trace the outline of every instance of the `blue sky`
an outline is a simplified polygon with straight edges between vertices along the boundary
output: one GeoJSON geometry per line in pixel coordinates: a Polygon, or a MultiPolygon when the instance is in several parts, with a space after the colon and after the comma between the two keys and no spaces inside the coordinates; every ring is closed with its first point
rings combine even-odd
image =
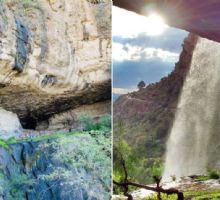
{"type": "Polygon", "coordinates": [[[159,81],[163,77],[169,74],[173,70],[175,63],[179,60],[179,55],[182,49],[182,44],[184,39],[188,33],[182,30],[168,27],[161,18],[154,14],[149,17],[144,17],[128,11],[113,7],[113,88],[114,98],[121,94],[136,90],[139,81],[144,80],[147,84],[159,81]]]}

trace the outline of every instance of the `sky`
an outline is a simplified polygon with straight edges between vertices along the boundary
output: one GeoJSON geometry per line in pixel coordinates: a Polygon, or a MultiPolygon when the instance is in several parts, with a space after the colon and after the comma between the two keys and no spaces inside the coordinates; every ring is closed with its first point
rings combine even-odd
{"type": "Polygon", "coordinates": [[[114,101],[120,94],[125,94],[132,91],[137,90],[137,85],[142,79],[147,84],[159,81],[163,77],[169,74],[173,69],[179,58],[179,54],[181,53],[183,40],[187,36],[187,32],[179,29],[168,27],[162,18],[155,14],[153,14],[147,17],[141,16],[131,12],[115,7],[113,7],[113,23],[112,21],[113,29],[112,33],[113,35],[113,96],[114,101]]]}

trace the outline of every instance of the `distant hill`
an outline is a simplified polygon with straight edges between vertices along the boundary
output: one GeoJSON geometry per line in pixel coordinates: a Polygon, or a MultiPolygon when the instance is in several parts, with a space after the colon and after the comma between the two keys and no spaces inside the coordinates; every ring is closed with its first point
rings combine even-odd
{"type": "Polygon", "coordinates": [[[171,128],[175,113],[180,93],[187,73],[189,69],[194,48],[197,42],[198,37],[190,33],[184,41],[183,48],[179,60],[176,64],[174,70],[166,77],[162,78],[159,82],[151,84],[135,92],[119,96],[113,105],[114,127],[113,125],[114,133],[114,138],[117,139],[119,121],[123,121],[126,132],[124,138],[130,146],[138,152],[140,158],[162,158],[165,152],[165,147],[170,128],[171,128]]]}

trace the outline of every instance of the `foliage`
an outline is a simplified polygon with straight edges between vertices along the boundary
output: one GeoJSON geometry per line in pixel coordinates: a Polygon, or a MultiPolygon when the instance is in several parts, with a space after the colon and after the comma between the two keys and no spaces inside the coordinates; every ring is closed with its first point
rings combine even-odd
{"type": "MultiPolygon", "coordinates": [[[[124,169],[122,163],[123,162],[125,162],[126,167],[128,174],[128,179],[132,180],[136,180],[136,176],[138,171],[138,167],[139,161],[137,158],[136,154],[132,150],[125,140],[124,141],[123,137],[125,133],[124,124],[122,120],[119,123],[118,131],[119,129],[117,140],[114,140],[113,155],[113,179],[118,182],[123,182],[124,178],[124,169]]],[[[123,192],[122,191],[120,187],[114,185],[114,187],[113,189],[115,194],[119,194],[123,192]]],[[[132,186],[131,189],[132,191],[132,186]]]]}
{"type": "Polygon", "coordinates": [[[145,87],[146,85],[144,81],[140,81],[137,86],[139,90],[145,87]]]}
{"type": "MultiPolygon", "coordinates": [[[[208,189],[210,190],[199,190],[193,191],[195,190],[184,192],[184,195],[186,199],[197,200],[203,200],[207,199],[212,200],[216,200],[220,198],[220,190],[214,190],[208,189]]],[[[176,200],[176,195],[172,195],[166,196],[168,195],[162,195],[162,199],[165,200],[176,200]]],[[[146,200],[157,200],[157,196],[158,195],[154,194],[150,196],[146,198],[144,199],[146,200]]]]}
{"type": "Polygon", "coordinates": [[[7,149],[9,149],[9,146],[7,145],[13,144],[17,142],[15,138],[16,137],[12,137],[6,140],[0,139],[0,147],[7,149]]]}
{"type": "Polygon", "coordinates": [[[220,172],[218,170],[214,170],[210,169],[208,170],[208,174],[210,178],[211,179],[220,179],[220,172]]]}
{"type": "Polygon", "coordinates": [[[55,162],[64,163],[60,167],[52,168],[52,172],[47,175],[41,176],[42,179],[51,180],[62,180],[62,185],[70,185],[72,186],[70,190],[74,190],[77,186],[89,192],[89,195],[94,197],[98,199],[108,199],[111,188],[111,139],[104,134],[105,133],[100,131],[92,136],[88,134],[77,135],[68,137],[64,137],[51,143],[54,150],[52,157],[55,162]]]}
{"type": "Polygon", "coordinates": [[[24,196],[25,192],[23,191],[27,191],[27,188],[34,185],[35,182],[34,179],[30,178],[28,175],[24,174],[16,173],[12,173],[8,180],[6,179],[8,178],[4,178],[4,182],[3,183],[5,195],[7,200],[19,200],[24,199],[24,196]]]}
{"type": "Polygon", "coordinates": [[[208,176],[202,175],[200,175],[193,178],[194,181],[206,181],[210,179],[210,177],[208,176]]]}
{"type": "Polygon", "coordinates": [[[91,116],[90,116],[86,114],[81,116],[80,115],[79,122],[83,124],[85,130],[92,130],[94,125],[92,120],[91,116]]]}
{"type": "Polygon", "coordinates": [[[160,179],[162,178],[162,173],[164,168],[162,162],[161,164],[160,160],[155,160],[152,166],[151,167],[151,173],[153,177],[160,179]]]}
{"type": "Polygon", "coordinates": [[[36,142],[47,140],[54,140],[65,137],[70,136],[76,135],[87,134],[87,132],[69,132],[67,133],[56,133],[44,135],[36,136],[32,138],[21,139],[19,140],[14,137],[12,137],[6,140],[2,139],[0,139],[0,147],[7,149],[9,149],[9,145],[12,144],[18,143],[31,141],[36,142]]]}
{"type": "Polygon", "coordinates": [[[105,130],[109,131],[111,128],[111,116],[112,115],[108,114],[102,117],[96,122],[95,123],[93,119],[92,121],[92,117],[86,114],[85,115],[81,115],[79,118],[79,122],[84,126],[85,131],[98,130],[105,130]]]}
{"type": "MultiPolygon", "coordinates": [[[[51,174],[38,176],[38,180],[34,178],[36,182],[41,179],[46,179],[46,181],[54,180],[57,186],[61,179],[63,186],[68,185],[68,188],[74,190],[77,186],[89,192],[90,195],[98,199],[109,199],[111,184],[111,135],[102,130],[97,131],[62,133],[56,133],[48,135],[39,136],[18,141],[14,138],[10,138],[7,140],[0,140],[1,144],[6,148],[9,149],[9,144],[30,141],[47,141],[40,143],[39,150],[45,152],[45,156],[52,156],[54,163],[61,163],[57,166],[51,165],[51,174]]],[[[34,184],[33,180],[25,174],[16,173],[8,177],[0,178],[0,184],[2,179],[4,182],[2,189],[7,195],[7,200],[13,200],[11,199],[19,200],[23,199],[24,191],[28,191],[30,187],[34,184]]],[[[32,158],[28,157],[26,164],[30,161],[36,164],[36,158],[32,158]]],[[[103,120],[102,124],[107,124],[108,120],[103,120]]],[[[43,193],[40,195],[44,195],[44,191],[43,193]]]]}
{"type": "Polygon", "coordinates": [[[8,145],[9,144],[13,144],[17,142],[16,138],[15,137],[11,137],[6,141],[8,145]]]}
{"type": "Polygon", "coordinates": [[[0,147],[7,149],[8,149],[8,145],[5,140],[0,139],[0,147]]]}
{"type": "Polygon", "coordinates": [[[220,197],[220,190],[208,189],[210,190],[198,190],[188,191],[184,193],[186,198],[192,197],[191,198],[193,199],[191,200],[208,199],[213,199],[213,200],[217,198],[215,197],[220,197]]]}
{"type": "MultiPolygon", "coordinates": [[[[27,141],[31,140],[32,141],[37,142],[45,140],[54,140],[68,136],[71,136],[75,135],[75,136],[83,134],[82,132],[78,132],[72,131],[74,132],[60,133],[61,132],[50,134],[42,135],[33,137],[33,138],[25,140],[27,141]]],[[[24,139],[23,141],[25,141],[24,139]]]]}
{"type": "Polygon", "coordinates": [[[111,115],[109,114],[107,114],[105,115],[99,119],[99,122],[98,122],[101,126],[102,127],[106,127],[110,129],[111,127],[111,115]]]}

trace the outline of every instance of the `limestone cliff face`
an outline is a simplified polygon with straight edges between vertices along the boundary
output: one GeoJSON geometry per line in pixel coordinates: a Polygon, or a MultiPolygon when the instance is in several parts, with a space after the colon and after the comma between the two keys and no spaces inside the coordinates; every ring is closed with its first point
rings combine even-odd
{"type": "Polygon", "coordinates": [[[0,100],[0,106],[7,110],[17,113],[21,122],[24,127],[29,128],[36,127],[37,123],[46,120],[54,114],[66,111],[77,107],[84,104],[90,104],[109,99],[111,95],[110,88],[111,42],[111,5],[110,1],[103,2],[82,0],[64,0],[10,1],[5,0],[0,3],[0,100]]]}

